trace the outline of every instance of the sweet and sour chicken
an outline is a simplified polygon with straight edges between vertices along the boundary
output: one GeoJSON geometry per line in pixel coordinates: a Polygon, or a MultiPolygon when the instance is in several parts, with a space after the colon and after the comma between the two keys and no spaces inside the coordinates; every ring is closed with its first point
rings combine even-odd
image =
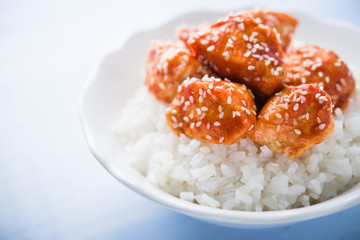
{"type": "Polygon", "coordinates": [[[260,93],[269,96],[282,89],[286,77],[285,64],[283,60],[283,51],[276,30],[272,27],[262,24],[260,18],[255,18],[247,14],[240,14],[238,15],[230,16],[210,26],[192,30],[184,30],[180,31],[180,37],[191,51],[192,55],[213,69],[219,77],[231,79],[233,81],[245,84],[249,88],[256,94],[260,93]]]}
{"type": "Polygon", "coordinates": [[[244,137],[255,126],[256,120],[256,108],[254,102],[253,96],[249,90],[243,85],[205,76],[203,79],[193,78],[185,80],[180,87],[176,97],[171,103],[166,115],[168,124],[176,135],[184,134],[197,139],[218,144],[232,144],[244,137]]]}
{"type": "Polygon", "coordinates": [[[183,28],[178,33],[179,39],[185,44],[183,46],[160,42],[155,43],[149,53],[145,83],[150,91],[157,99],[170,104],[166,114],[167,124],[176,136],[183,134],[189,137],[217,144],[233,144],[246,136],[259,144],[267,146],[273,151],[282,153],[290,158],[295,158],[304,154],[308,148],[323,141],[331,135],[334,130],[334,121],[331,113],[334,106],[344,109],[347,105],[349,97],[354,93],[355,81],[346,64],[333,52],[317,46],[309,45],[287,51],[298,23],[296,19],[284,13],[258,10],[253,10],[229,16],[209,26],[197,28],[183,28]],[[259,113],[257,116],[255,101],[258,107],[259,113]]]}
{"type": "Polygon", "coordinates": [[[294,158],[303,155],[308,148],[323,141],[331,135],[334,129],[334,123],[332,115],[331,99],[329,95],[324,91],[315,86],[307,84],[297,86],[284,88],[282,91],[274,95],[266,104],[259,113],[257,122],[254,132],[250,134],[251,139],[256,142],[267,146],[272,150],[276,152],[281,152],[290,158],[294,158]]]}
{"type": "Polygon", "coordinates": [[[338,107],[344,109],[347,105],[349,97],[355,92],[355,81],[350,71],[345,63],[332,51],[317,46],[307,45],[294,50],[289,51],[286,56],[288,73],[287,75],[286,84],[291,85],[298,85],[304,83],[311,83],[326,91],[330,96],[335,107],[338,107]]]}
{"type": "Polygon", "coordinates": [[[149,52],[147,63],[145,83],[151,93],[159,100],[169,103],[175,96],[179,85],[188,77],[202,77],[206,74],[210,75],[214,75],[212,71],[206,67],[196,59],[191,56],[189,51],[185,48],[177,45],[158,41],[154,43],[149,52]]]}
{"type": "Polygon", "coordinates": [[[256,19],[260,19],[261,23],[270,27],[275,28],[275,29],[278,34],[278,38],[280,39],[281,45],[284,51],[286,51],[290,44],[292,39],[292,37],[296,29],[298,22],[296,19],[287,14],[279,12],[268,11],[258,10],[253,10],[255,11],[250,11],[245,13],[255,18],[256,19]]]}

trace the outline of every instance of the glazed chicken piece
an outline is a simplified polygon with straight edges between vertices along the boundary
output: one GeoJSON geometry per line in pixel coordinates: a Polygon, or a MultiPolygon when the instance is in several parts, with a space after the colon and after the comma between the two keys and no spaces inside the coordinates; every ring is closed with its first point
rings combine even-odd
{"type": "Polygon", "coordinates": [[[246,14],[249,14],[255,18],[255,19],[259,18],[260,19],[256,21],[261,21],[261,23],[270,27],[275,28],[279,36],[283,50],[286,51],[291,42],[292,37],[296,29],[298,23],[297,19],[296,19],[289,15],[284,13],[278,12],[267,11],[259,10],[253,10],[255,11],[250,11],[246,14]]]}
{"type": "Polygon", "coordinates": [[[349,97],[355,92],[355,81],[350,71],[345,63],[339,59],[339,57],[332,51],[316,46],[307,45],[291,51],[286,55],[288,75],[287,73],[286,85],[298,85],[304,83],[311,83],[326,91],[330,96],[335,107],[338,107],[343,109],[347,106],[349,97]]]}
{"type": "Polygon", "coordinates": [[[282,89],[286,74],[283,59],[283,51],[279,40],[277,34],[273,28],[262,24],[251,16],[244,14],[234,16],[230,16],[208,27],[201,28],[197,30],[188,30],[184,29],[180,31],[179,37],[187,46],[190,50],[193,56],[212,68],[220,77],[230,79],[233,81],[246,84],[254,93],[260,93],[269,96],[282,89]]]}
{"type": "Polygon", "coordinates": [[[201,79],[193,78],[185,80],[180,87],[176,97],[172,102],[166,114],[167,123],[176,135],[184,134],[190,137],[209,142],[219,144],[226,144],[230,145],[242,138],[253,128],[256,122],[256,109],[252,93],[243,85],[205,76],[201,79]]]}
{"type": "Polygon", "coordinates": [[[250,138],[256,142],[267,146],[273,151],[283,153],[290,158],[298,157],[304,154],[308,148],[323,141],[331,135],[334,130],[334,123],[332,115],[331,100],[330,96],[324,91],[315,86],[307,84],[297,86],[287,87],[272,97],[266,104],[260,112],[258,116],[258,120],[254,132],[250,133],[250,138]]]}
{"type": "Polygon", "coordinates": [[[149,52],[146,70],[146,74],[145,83],[151,93],[159,100],[170,103],[176,94],[178,86],[188,77],[203,77],[205,74],[214,75],[212,71],[203,65],[196,59],[191,56],[189,51],[182,47],[172,44],[161,42],[155,42],[149,52]]]}

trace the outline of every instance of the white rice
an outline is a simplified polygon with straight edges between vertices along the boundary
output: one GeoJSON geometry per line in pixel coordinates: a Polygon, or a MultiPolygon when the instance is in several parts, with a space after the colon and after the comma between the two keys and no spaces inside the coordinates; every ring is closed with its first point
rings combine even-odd
{"type": "Polygon", "coordinates": [[[200,141],[183,136],[179,138],[174,135],[166,124],[165,114],[167,105],[157,102],[143,86],[133,98],[128,101],[119,120],[114,126],[114,130],[119,138],[120,144],[124,146],[127,154],[127,159],[132,166],[140,172],[153,184],[167,192],[184,200],[208,206],[226,209],[256,211],[262,211],[286,209],[307,206],[329,199],[349,189],[360,181],[360,98],[352,98],[347,109],[343,112],[339,109],[335,111],[335,130],[331,137],[322,143],[311,147],[304,156],[291,160],[278,153],[274,153],[265,146],[258,145],[246,138],[230,146],[212,144],[200,141]]]}

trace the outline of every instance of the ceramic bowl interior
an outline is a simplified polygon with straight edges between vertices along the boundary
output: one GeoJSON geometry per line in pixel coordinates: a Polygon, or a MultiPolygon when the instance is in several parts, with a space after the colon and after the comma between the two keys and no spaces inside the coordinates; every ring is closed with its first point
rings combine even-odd
{"type": "MultiPolygon", "coordinates": [[[[360,203],[360,186],[358,185],[337,197],[319,204],[303,208],[279,211],[263,212],[254,212],[223,210],[190,203],[169,195],[148,182],[145,177],[127,165],[124,152],[111,129],[112,124],[118,119],[127,99],[131,97],[144,81],[145,62],[151,41],[158,39],[174,41],[176,37],[176,28],[182,24],[197,25],[207,22],[212,22],[228,14],[225,12],[193,12],[176,18],[155,29],[140,32],[130,37],[123,46],[105,56],[101,61],[93,75],[85,85],[81,94],[79,108],[84,131],[89,147],[94,155],[107,171],[123,184],[140,194],[171,209],[193,217],[217,224],[227,226],[245,228],[261,228],[277,226],[315,218],[344,210],[360,203]]],[[[360,55],[358,45],[360,41],[360,29],[350,24],[315,18],[298,12],[289,11],[287,12],[299,19],[299,25],[294,38],[308,43],[321,45],[335,51],[354,69],[360,69],[360,55]]]]}

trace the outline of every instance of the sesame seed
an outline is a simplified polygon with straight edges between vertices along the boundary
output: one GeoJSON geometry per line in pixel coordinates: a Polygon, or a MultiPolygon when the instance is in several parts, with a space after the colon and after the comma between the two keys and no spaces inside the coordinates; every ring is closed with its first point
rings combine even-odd
{"type": "Polygon", "coordinates": [[[278,67],[277,66],[276,71],[282,71],[284,69],[282,67],[278,67]]]}
{"type": "Polygon", "coordinates": [[[254,66],[250,65],[249,67],[248,65],[248,70],[254,70],[256,68],[254,66]]]}
{"type": "Polygon", "coordinates": [[[202,114],[200,117],[200,119],[203,119],[206,115],[207,114],[203,113],[202,114]]]}
{"type": "Polygon", "coordinates": [[[301,80],[302,83],[306,83],[306,78],[304,77],[302,77],[301,80]]]}
{"type": "Polygon", "coordinates": [[[293,67],[292,70],[297,72],[301,70],[300,69],[299,67],[293,67]]]}
{"type": "Polygon", "coordinates": [[[160,83],[159,86],[163,91],[165,89],[165,85],[162,83],[160,83]]]}
{"type": "MultiPolygon", "coordinates": [[[[229,52],[227,51],[225,51],[221,54],[224,56],[226,61],[229,60],[229,52]]],[[[227,45],[229,45],[228,43],[227,45]]],[[[233,47],[233,46],[232,45],[232,47],[233,47]]]]}
{"type": "Polygon", "coordinates": [[[342,85],[345,85],[346,83],[345,79],[343,78],[341,78],[340,81],[342,85]]]}
{"type": "Polygon", "coordinates": [[[265,66],[269,65],[271,62],[272,61],[268,60],[265,62],[265,66]]]}
{"type": "Polygon", "coordinates": [[[327,98],[325,96],[321,96],[320,95],[319,100],[326,101],[327,101],[327,98]]]}
{"type": "Polygon", "coordinates": [[[206,125],[207,129],[210,129],[210,123],[207,123],[207,127],[206,125]]]}
{"type": "Polygon", "coordinates": [[[203,95],[203,90],[201,89],[199,89],[199,94],[202,95],[203,95]]]}
{"type": "Polygon", "coordinates": [[[240,109],[244,111],[249,115],[252,113],[247,109],[247,108],[242,106],[240,109]]]}
{"type": "Polygon", "coordinates": [[[201,124],[201,122],[197,122],[196,125],[196,127],[199,127],[201,124]]]}
{"type": "Polygon", "coordinates": [[[189,120],[189,118],[185,116],[184,118],[183,116],[183,120],[186,122],[190,121],[189,120]]]}
{"type": "Polygon", "coordinates": [[[315,96],[315,98],[319,98],[321,94],[322,93],[317,93],[315,96]]]}
{"type": "Polygon", "coordinates": [[[301,103],[304,103],[306,100],[307,99],[303,96],[300,97],[301,103]]]}
{"type": "Polygon", "coordinates": [[[299,109],[299,104],[297,102],[293,108],[295,112],[296,111],[299,109]]]}
{"type": "Polygon", "coordinates": [[[281,128],[281,125],[277,125],[276,130],[276,132],[279,132],[281,128]]]}
{"type": "Polygon", "coordinates": [[[285,115],[284,115],[286,120],[288,120],[289,116],[289,115],[286,111],[285,115]]]}
{"type": "Polygon", "coordinates": [[[252,54],[250,53],[252,52],[248,51],[242,56],[247,57],[248,57],[252,54]]]}
{"type": "Polygon", "coordinates": [[[200,42],[202,45],[207,45],[209,43],[208,40],[204,39],[201,39],[200,42]]]}
{"type": "Polygon", "coordinates": [[[214,47],[216,46],[212,45],[208,47],[207,50],[208,52],[209,50],[209,52],[214,50],[216,48],[214,47]]]}
{"type": "Polygon", "coordinates": [[[222,119],[224,115],[224,112],[222,112],[219,114],[219,118],[222,119]]]}
{"type": "Polygon", "coordinates": [[[242,36],[245,41],[248,41],[249,39],[247,35],[245,34],[242,35],[242,36]]]}
{"type": "Polygon", "coordinates": [[[320,124],[321,122],[321,120],[318,116],[317,118],[317,123],[320,124]]]}
{"type": "Polygon", "coordinates": [[[284,107],[287,111],[288,107],[288,103],[285,103],[284,107]]]}
{"type": "Polygon", "coordinates": [[[321,77],[323,77],[323,72],[319,71],[321,72],[318,72],[318,76],[321,77]]]}
{"type": "Polygon", "coordinates": [[[213,87],[213,83],[209,83],[209,89],[212,89],[213,87]]]}
{"type": "Polygon", "coordinates": [[[193,129],[195,125],[195,123],[193,121],[190,125],[190,128],[193,129]]]}
{"type": "Polygon", "coordinates": [[[227,103],[230,104],[231,104],[232,100],[230,95],[227,100],[227,103]]]}
{"type": "Polygon", "coordinates": [[[186,101],[184,104],[186,105],[184,106],[189,106],[190,105],[190,101],[186,101]]]}
{"type": "Polygon", "coordinates": [[[199,96],[199,102],[202,103],[203,101],[203,97],[201,96],[199,96]]]}
{"type": "Polygon", "coordinates": [[[200,109],[198,108],[196,108],[196,110],[199,116],[201,113],[202,113],[200,109]]]}
{"type": "Polygon", "coordinates": [[[275,114],[278,119],[281,119],[282,117],[282,115],[278,113],[275,114]]]}
{"type": "Polygon", "coordinates": [[[173,116],[171,116],[171,119],[175,122],[177,122],[177,119],[173,116]]]}
{"type": "Polygon", "coordinates": [[[319,129],[322,130],[325,128],[326,124],[322,123],[324,124],[320,124],[319,127],[319,129]]]}
{"type": "Polygon", "coordinates": [[[189,99],[192,104],[194,101],[194,100],[193,96],[190,96],[189,99]]]}
{"type": "Polygon", "coordinates": [[[268,121],[269,121],[269,117],[266,113],[264,116],[264,118],[268,121]]]}
{"type": "Polygon", "coordinates": [[[220,123],[216,121],[215,123],[214,121],[214,126],[220,126],[220,123]]]}
{"type": "Polygon", "coordinates": [[[244,30],[245,29],[244,24],[245,23],[241,23],[237,24],[237,25],[240,30],[244,30]]]}
{"type": "Polygon", "coordinates": [[[309,120],[309,115],[311,114],[307,113],[306,114],[306,119],[309,120]]]}
{"type": "Polygon", "coordinates": [[[206,139],[211,140],[212,140],[212,137],[210,135],[206,135],[206,139]]]}
{"type": "Polygon", "coordinates": [[[203,106],[202,108],[201,106],[201,111],[207,111],[209,109],[207,107],[203,106]]]}
{"type": "Polygon", "coordinates": [[[241,115],[239,111],[236,111],[235,114],[240,117],[241,115]]]}
{"type": "Polygon", "coordinates": [[[221,112],[222,112],[222,106],[220,106],[222,105],[218,106],[218,111],[221,112]]]}
{"type": "Polygon", "coordinates": [[[220,144],[221,143],[224,141],[224,137],[221,137],[219,140],[220,144]]]}
{"type": "Polygon", "coordinates": [[[301,131],[298,129],[294,129],[294,131],[297,135],[301,135],[301,131]]]}
{"type": "Polygon", "coordinates": [[[234,110],[232,113],[232,117],[235,118],[236,114],[234,110]]]}
{"type": "Polygon", "coordinates": [[[341,91],[342,89],[341,85],[338,83],[337,82],[336,87],[337,91],[341,91]]]}
{"type": "Polygon", "coordinates": [[[177,113],[177,110],[175,109],[173,109],[169,112],[171,112],[171,114],[173,114],[177,113]]]}

